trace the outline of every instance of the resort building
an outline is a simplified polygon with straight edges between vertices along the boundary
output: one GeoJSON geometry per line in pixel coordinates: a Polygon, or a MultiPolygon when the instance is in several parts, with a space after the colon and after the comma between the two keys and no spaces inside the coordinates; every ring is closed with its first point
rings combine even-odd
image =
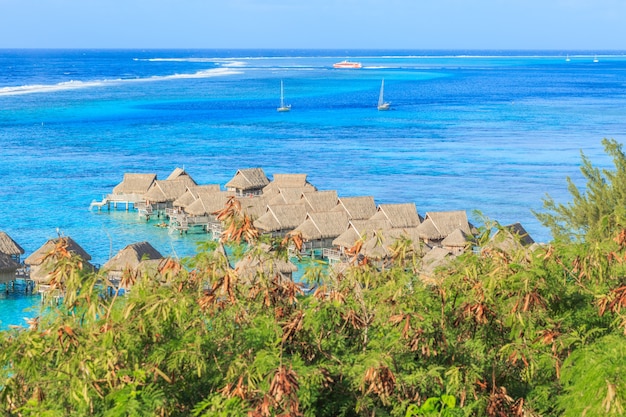
{"type": "Polygon", "coordinates": [[[138,205],[139,212],[149,217],[156,211],[165,213],[166,209],[170,209],[174,208],[174,201],[187,192],[189,188],[197,186],[196,182],[184,171],[177,169],[165,180],[155,180],[149,190],[144,194],[143,199],[145,201],[144,205],[138,205]]]}
{"type": "Polygon", "coordinates": [[[82,260],[83,270],[87,272],[95,271],[95,267],[89,263],[91,256],[79,245],[70,237],[64,236],[49,240],[42,246],[25,259],[24,262],[30,269],[30,278],[38,284],[44,289],[46,284],[48,284],[52,277],[51,274],[54,263],[57,259],[54,255],[56,248],[62,249],[78,257],[82,260]]]}
{"type": "Polygon", "coordinates": [[[298,270],[297,266],[290,261],[286,261],[270,255],[270,247],[267,245],[261,245],[262,253],[248,253],[239,261],[234,265],[239,278],[248,284],[253,285],[258,279],[260,273],[269,278],[277,278],[281,280],[292,280],[294,272],[298,270]]]}
{"type": "Polygon", "coordinates": [[[140,202],[144,201],[144,196],[153,185],[157,178],[156,174],[149,173],[145,174],[139,173],[125,173],[122,182],[115,186],[111,194],[108,194],[103,202],[109,203],[113,203],[116,208],[118,203],[126,204],[126,209],[128,209],[130,204],[134,205],[140,202]]]}
{"type": "Polygon", "coordinates": [[[0,252],[0,284],[7,284],[15,280],[17,271],[20,267],[20,263],[16,262],[14,258],[7,254],[0,252]]]}
{"type": "Polygon", "coordinates": [[[263,188],[263,195],[273,195],[278,193],[282,189],[297,189],[302,192],[317,191],[317,188],[307,181],[307,174],[274,174],[272,181],[263,188]]]}
{"type": "Polygon", "coordinates": [[[422,275],[422,277],[426,282],[430,281],[433,274],[437,269],[443,267],[455,257],[451,252],[444,248],[440,247],[434,247],[424,255],[422,259],[422,263],[420,271],[422,275]]]}
{"type": "Polygon", "coordinates": [[[294,204],[303,202],[302,197],[303,193],[310,192],[310,188],[304,187],[285,187],[283,188],[274,188],[267,191],[263,195],[270,199],[268,205],[294,204]]]}
{"type": "Polygon", "coordinates": [[[137,279],[144,275],[153,276],[157,276],[159,263],[163,260],[163,256],[148,242],[144,241],[128,245],[121,250],[101,267],[101,271],[103,271],[115,289],[121,288],[128,290],[137,279]]]}
{"type": "Polygon", "coordinates": [[[336,211],[344,211],[350,220],[366,220],[371,218],[376,212],[376,205],[373,196],[357,196],[355,197],[340,197],[338,200],[338,204],[331,210],[336,211]]]}
{"type": "Polygon", "coordinates": [[[15,262],[19,264],[21,255],[25,253],[24,249],[11,238],[6,232],[0,231],[0,253],[7,255],[12,258],[15,262]]]}
{"type": "Polygon", "coordinates": [[[229,198],[233,197],[233,192],[229,191],[221,191],[206,190],[197,192],[198,198],[192,203],[187,206],[182,213],[170,214],[170,227],[181,232],[187,231],[192,227],[199,227],[208,232],[213,232],[214,236],[219,236],[222,230],[222,225],[217,219],[215,213],[224,208],[229,198]]]}
{"type": "Polygon", "coordinates": [[[207,185],[198,185],[190,187],[187,187],[187,191],[181,196],[174,200],[173,205],[174,209],[183,210],[188,206],[194,202],[199,199],[199,193],[213,193],[222,191],[219,184],[209,184],[207,185]]]}
{"type": "Polygon", "coordinates": [[[490,247],[497,248],[503,251],[508,252],[525,248],[532,247],[537,244],[536,243],[520,223],[516,223],[501,227],[491,238],[487,246],[490,247]]]}
{"type": "Polygon", "coordinates": [[[299,198],[304,202],[307,213],[324,212],[333,210],[339,203],[339,199],[336,190],[326,190],[324,191],[303,192],[299,198]]]}
{"type": "Polygon", "coordinates": [[[267,211],[267,207],[269,203],[269,197],[262,195],[251,197],[238,198],[239,204],[240,202],[242,212],[250,217],[253,221],[257,219],[263,215],[267,211]]]}
{"type": "Polygon", "coordinates": [[[370,218],[373,220],[382,219],[388,221],[391,228],[414,228],[420,225],[421,221],[414,203],[403,203],[401,204],[380,204],[377,209],[376,213],[370,218]]]}
{"type": "Polygon", "coordinates": [[[474,240],[472,235],[468,235],[460,229],[455,229],[454,231],[444,238],[441,242],[441,247],[447,249],[451,254],[456,255],[463,253],[466,249],[470,248],[474,240]]]}
{"type": "Polygon", "coordinates": [[[363,243],[368,239],[374,236],[376,232],[386,230],[391,228],[387,219],[368,219],[366,220],[350,220],[346,229],[336,238],[332,241],[333,249],[323,249],[323,256],[331,262],[335,262],[344,261],[349,258],[349,254],[359,241],[363,243]]]}
{"type": "Polygon", "coordinates": [[[297,204],[268,205],[265,213],[252,223],[258,229],[261,234],[267,234],[273,237],[283,237],[287,233],[299,226],[306,218],[306,209],[302,202],[297,204]]]}
{"type": "Polygon", "coordinates": [[[242,196],[259,195],[263,193],[263,188],[269,184],[269,180],[264,172],[262,168],[249,168],[247,169],[239,169],[234,176],[225,186],[228,191],[232,191],[238,196],[242,196]]]}
{"type": "Polygon", "coordinates": [[[457,228],[467,235],[473,235],[473,228],[469,222],[465,211],[460,210],[457,211],[427,212],[422,223],[418,226],[419,236],[426,244],[433,246],[440,246],[441,242],[457,228]]]}
{"type": "Polygon", "coordinates": [[[327,211],[323,212],[310,212],[306,215],[305,220],[292,231],[288,234],[299,234],[303,240],[303,247],[300,254],[308,254],[315,257],[316,249],[319,255],[323,255],[323,250],[332,248],[333,244],[333,240],[344,232],[348,223],[348,218],[346,213],[341,211],[327,211]]]}

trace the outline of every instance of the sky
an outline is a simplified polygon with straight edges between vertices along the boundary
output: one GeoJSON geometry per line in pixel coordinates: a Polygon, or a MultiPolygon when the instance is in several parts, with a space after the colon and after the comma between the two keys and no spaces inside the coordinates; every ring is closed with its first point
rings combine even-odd
{"type": "Polygon", "coordinates": [[[0,48],[270,48],[293,49],[303,48],[326,49],[480,49],[611,50],[626,50],[626,0],[0,0],[0,48]]]}

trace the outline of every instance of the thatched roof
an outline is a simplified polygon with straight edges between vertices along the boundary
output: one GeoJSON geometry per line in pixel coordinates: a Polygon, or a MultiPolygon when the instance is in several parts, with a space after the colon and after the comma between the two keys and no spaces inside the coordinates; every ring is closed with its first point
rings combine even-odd
{"type": "Polygon", "coordinates": [[[291,204],[300,203],[303,193],[309,191],[310,189],[303,187],[295,187],[291,188],[277,188],[273,194],[267,193],[263,194],[269,198],[270,198],[269,203],[271,205],[286,204],[291,204]]]}
{"type": "Polygon", "coordinates": [[[201,216],[210,215],[224,208],[228,199],[233,196],[233,193],[229,191],[222,191],[218,192],[198,192],[198,199],[185,208],[185,212],[193,216],[201,216]]]}
{"type": "Polygon", "coordinates": [[[308,213],[317,212],[325,212],[330,211],[337,206],[339,201],[337,193],[335,190],[328,190],[324,191],[318,191],[302,192],[301,199],[305,202],[306,208],[308,213]]]}
{"type": "Polygon", "coordinates": [[[430,218],[426,218],[417,228],[418,234],[421,239],[434,240],[439,240],[444,238],[436,227],[433,222],[430,218]]]}
{"type": "Polygon", "coordinates": [[[343,232],[335,239],[332,241],[333,245],[345,248],[352,248],[359,239],[371,237],[375,231],[385,230],[390,228],[390,225],[388,221],[383,219],[370,219],[366,220],[350,220],[347,229],[343,232]]]}
{"type": "MultiPolygon", "coordinates": [[[[235,268],[240,278],[250,282],[254,281],[258,273],[263,273],[267,275],[274,275],[278,274],[283,277],[288,276],[299,269],[292,262],[283,260],[271,255],[266,258],[257,254],[255,255],[248,253],[241,260],[236,263],[235,268]]],[[[269,245],[263,245],[262,249],[269,253],[269,245]]]]}
{"type": "Polygon", "coordinates": [[[316,187],[315,187],[307,181],[307,174],[274,174],[273,179],[270,183],[263,188],[263,194],[274,194],[281,189],[288,188],[297,188],[304,189],[304,191],[317,191],[316,187]]]}
{"type": "Polygon", "coordinates": [[[20,266],[9,254],[1,253],[0,251],[0,272],[15,272],[20,266]]]}
{"type": "Polygon", "coordinates": [[[421,243],[417,235],[416,228],[394,228],[392,229],[380,229],[374,232],[370,232],[361,250],[362,254],[374,259],[383,259],[392,255],[391,249],[398,240],[403,238],[408,239],[411,243],[409,250],[420,256],[424,255],[425,247],[421,243]]]}
{"type": "Polygon", "coordinates": [[[443,239],[458,228],[468,235],[472,235],[472,231],[469,223],[467,220],[467,215],[464,210],[458,210],[456,211],[433,211],[426,213],[423,224],[430,220],[436,231],[436,232],[431,229],[431,224],[424,228],[424,235],[429,234],[428,239],[443,239]]]}
{"type": "Polygon", "coordinates": [[[322,212],[308,213],[305,221],[295,228],[293,232],[297,232],[301,233],[303,238],[308,241],[335,238],[343,233],[348,225],[348,221],[347,214],[343,212],[337,212],[328,211],[322,212]]]}
{"type": "Polygon", "coordinates": [[[262,232],[276,232],[286,230],[293,230],[305,220],[306,216],[306,212],[304,204],[284,204],[286,205],[267,206],[267,212],[254,221],[254,226],[262,232]]]}
{"type": "Polygon", "coordinates": [[[134,243],[126,246],[102,266],[101,270],[108,271],[123,271],[127,269],[135,270],[143,260],[159,260],[164,257],[147,241],[142,242],[134,243]]]}
{"type": "Polygon", "coordinates": [[[213,192],[220,192],[220,184],[211,184],[209,185],[199,185],[191,187],[188,187],[187,191],[181,196],[175,200],[174,199],[173,205],[176,207],[180,207],[184,208],[191,204],[199,198],[198,195],[200,192],[204,192],[208,193],[213,192]]]}
{"type": "Polygon", "coordinates": [[[269,184],[269,180],[264,172],[262,168],[250,168],[246,169],[241,169],[237,171],[235,175],[230,181],[226,183],[225,187],[230,190],[239,190],[244,191],[255,190],[259,190],[269,184]]]}
{"type": "Polygon", "coordinates": [[[56,246],[60,241],[64,241],[67,246],[68,251],[80,257],[83,261],[87,261],[91,260],[91,256],[71,238],[66,236],[48,240],[45,244],[38,249],[24,260],[24,264],[34,266],[41,265],[45,257],[54,250],[56,246]]]}
{"type": "Polygon", "coordinates": [[[417,227],[421,222],[414,203],[403,203],[401,204],[381,204],[378,206],[376,214],[371,219],[377,219],[379,218],[388,220],[393,228],[404,228],[417,227]]]}
{"type": "Polygon", "coordinates": [[[447,249],[440,247],[435,247],[426,253],[422,259],[422,266],[421,270],[424,274],[428,276],[432,275],[436,268],[443,266],[455,257],[447,249]]]}
{"type": "Polygon", "coordinates": [[[516,223],[504,227],[495,233],[488,244],[488,246],[493,246],[505,251],[519,249],[533,245],[535,242],[530,236],[520,223],[516,223]]]}
{"type": "Polygon", "coordinates": [[[371,232],[362,247],[360,253],[370,258],[379,260],[390,256],[389,248],[398,237],[393,236],[390,229],[387,230],[379,230],[371,232]]]}
{"type": "Polygon", "coordinates": [[[357,230],[353,228],[349,228],[343,232],[336,238],[332,242],[333,246],[344,248],[348,249],[353,247],[354,245],[361,237],[357,230]]]}
{"type": "Polygon", "coordinates": [[[156,174],[127,173],[124,173],[123,181],[113,188],[113,194],[145,194],[150,188],[156,179],[157,178],[156,174]]]}
{"type": "Polygon", "coordinates": [[[372,196],[359,196],[355,197],[340,197],[338,204],[333,210],[343,210],[347,213],[349,220],[363,220],[371,218],[376,212],[376,207],[374,199],[372,196]]]}
{"type": "Polygon", "coordinates": [[[182,176],[177,179],[171,180],[156,180],[148,192],[145,193],[144,198],[152,202],[163,202],[174,201],[183,195],[191,187],[196,186],[195,182],[189,176],[182,176]]]}
{"type": "Polygon", "coordinates": [[[171,180],[182,179],[191,180],[195,185],[196,183],[194,179],[183,169],[185,168],[175,168],[172,172],[166,179],[167,180],[171,180]]]}
{"type": "Polygon", "coordinates": [[[467,234],[463,231],[459,229],[456,229],[440,242],[442,246],[453,248],[451,247],[457,247],[462,248],[466,247],[471,240],[472,236],[467,234]]]}
{"type": "Polygon", "coordinates": [[[20,255],[25,253],[24,249],[11,238],[6,232],[0,231],[0,253],[11,255],[15,256],[20,255]]]}
{"type": "Polygon", "coordinates": [[[248,215],[252,220],[255,220],[262,216],[267,210],[267,207],[269,203],[269,198],[265,196],[259,195],[258,196],[248,197],[244,197],[238,198],[243,213],[248,215]]]}
{"type": "Polygon", "coordinates": [[[50,280],[50,275],[53,265],[50,258],[45,260],[48,255],[54,252],[58,244],[63,244],[68,251],[82,259],[82,264],[83,270],[92,271],[95,269],[88,261],[92,258],[76,242],[69,237],[64,237],[66,236],[48,240],[45,244],[24,260],[25,264],[30,266],[30,278],[38,283],[44,283],[50,280]]]}

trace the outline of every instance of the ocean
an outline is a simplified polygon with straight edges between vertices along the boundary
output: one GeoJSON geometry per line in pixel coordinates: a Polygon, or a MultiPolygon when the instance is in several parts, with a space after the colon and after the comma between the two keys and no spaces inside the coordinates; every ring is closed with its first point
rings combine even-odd
{"type": "MultiPolygon", "coordinates": [[[[203,234],[178,235],[140,218],[135,212],[88,210],[92,200],[100,200],[129,172],[156,173],[161,180],[177,167],[183,168],[200,184],[225,184],[240,168],[261,167],[270,178],[275,173],[307,173],[309,182],[321,190],[336,190],[340,196],[372,195],[377,203],[414,202],[422,217],[429,211],[466,210],[474,225],[482,224],[476,212],[504,224],[520,222],[536,241],[547,242],[551,237],[530,212],[541,209],[546,193],[561,203],[569,201],[566,178],[585,186],[579,170],[582,151],[598,167],[612,167],[601,145],[602,138],[626,139],[626,55],[621,51],[553,51],[257,50],[0,50],[0,227],[27,251],[23,259],[50,239],[59,235],[71,236],[101,265],[127,244],[148,240],[164,255],[183,257],[195,254],[196,244],[208,238],[203,234]],[[382,79],[391,111],[379,112],[376,107],[382,79]],[[362,63],[362,69],[334,69],[333,63],[347,59],[362,63]],[[282,79],[286,103],[292,106],[290,113],[277,113],[282,79]]],[[[23,324],[24,306],[37,305],[38,297],[10,295],[0,299],[0,326],[23,324]]]]}

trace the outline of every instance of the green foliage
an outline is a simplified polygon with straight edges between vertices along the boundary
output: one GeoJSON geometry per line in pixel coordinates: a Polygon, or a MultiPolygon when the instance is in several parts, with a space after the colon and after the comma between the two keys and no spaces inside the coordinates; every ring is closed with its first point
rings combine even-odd
{"type": "Polygon", "coordinates": [[[568,188],[573,200],[567,204],[557,203],[548,194],[544,200],[544,212],[534,212],[535,216],[540,220],[542,224],[550,229],[555,239],[602,240],[613,236],[620,230],[626,227],[626,156],[622,149],[622,144],[612,139],[603,139],[603,143],[606,153],[613,158],[614,170],[602,169],[594,167],[589,159],[581,153],[582,162],[581,171],[587,181],[586,190],[580,191],[568,176],[568,188]]]}
{"type": "Polygon", "coordinates": [[[440,397],[432,397],[427,399],[421,406],[411,405],[408,408],[405,417],[432,416],[448,417],[461,416],[463,415],[462,410],[456,409],[456,398],[453,396],[447,395],[443,395],[440,397]]]}
{"type": "Polygon", "coordinates": [[[595,342],[573,352],[563,364],[562,377],[564,392],[558,398],[558,402],[563,411],[562,416],[600,415],[605,416],[617,416],[624,415],[626,408],[626,339],[623,335],[613,334],[599,339],[595,342]]]}

